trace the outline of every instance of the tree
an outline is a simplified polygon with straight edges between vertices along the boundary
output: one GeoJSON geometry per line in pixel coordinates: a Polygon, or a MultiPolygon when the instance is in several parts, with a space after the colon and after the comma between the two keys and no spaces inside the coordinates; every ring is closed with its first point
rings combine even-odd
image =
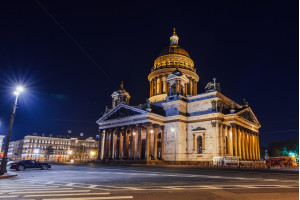
{"type": "Polygon", "coordinates": [[[288,152],[287,147],[284,146],[281,152],[281,155],[284,156],[288,156],[288,152]]]}
{"type": "Polygon", "coordinates": [[[288,154],[290,152],[296,152],[297,156],[299,153],[299,140],[296,140],[291,139],[283,141],[278,141],[272,142],[269,144],[268,149],[269,156],[273,157],[277,157],[288,154]]]}
{"type": "Polygon", "coordinates": [[[51,154],[52,156],[54,154],[54,150],[53,146],[48,146],[44,151],[44,153],[47,157],[48,161],[51,154]]]}

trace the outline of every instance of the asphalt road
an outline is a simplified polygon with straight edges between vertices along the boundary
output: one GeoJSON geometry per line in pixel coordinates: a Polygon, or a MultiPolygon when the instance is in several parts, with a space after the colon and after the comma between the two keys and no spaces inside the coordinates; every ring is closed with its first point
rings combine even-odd
{"type": "Polygon", "coordinates": [[[174,200],[215,199],[242,200],[252,199],[259,200],[263,199],[282,200],[289,199],[287,200],[299,199],[299,176],[298,171],[274,170],[260,170],[226,169],[181,167],[127,166],[116,166],[88,164],[90,165],[53,165],[52,169],[48,170],[27,170],[19,172],[17,177],[6,179],[0,179],[0,199],[34,199],[38,200],[42,199],[69,200],[108,199],[141,199],[166,200],[170,199],[174,200]]]}

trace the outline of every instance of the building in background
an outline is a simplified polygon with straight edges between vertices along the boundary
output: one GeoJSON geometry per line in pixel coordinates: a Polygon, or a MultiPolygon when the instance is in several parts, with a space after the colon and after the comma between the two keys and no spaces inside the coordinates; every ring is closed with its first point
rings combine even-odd
{"type": "Polygon", "coordinates": [[[81,136],[80,138],[49,137],[35,135],[25,135],[24,139],[16,141],[10,142],[8,157],[14,160],[33,160],[59,162],[84,162],[93,160],[97,158],[97,152],[98,142],[91,137],[85,139],[81,136]]]}
{"type": "Polygon", "coordinates": [[[9,145],[7,157],[13,160],[20,160],[22,159],[22,155],[21,153],[23,148],[24,140],[20,140],[16,141],[13,141],[9,143],[9,145]]]}

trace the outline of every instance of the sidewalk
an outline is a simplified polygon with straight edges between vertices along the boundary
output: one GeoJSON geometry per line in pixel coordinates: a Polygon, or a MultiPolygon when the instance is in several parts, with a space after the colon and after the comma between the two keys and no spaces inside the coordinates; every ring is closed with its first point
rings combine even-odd
{"type": "Polygon", "coordinates": [[[8,172],[3,175],[0,175],[0,179],[5,179],[17,176],[18,174],[17,173],[8,171],[8,172]]]}

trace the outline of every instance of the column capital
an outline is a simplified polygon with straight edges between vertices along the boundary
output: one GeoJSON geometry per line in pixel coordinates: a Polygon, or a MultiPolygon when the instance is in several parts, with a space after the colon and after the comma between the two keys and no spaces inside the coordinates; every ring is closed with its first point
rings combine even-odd
{"type": "Polygon", "coordinates": [[[98,129],[98,133],[100,134],[106,129],[98,129]]]}
{"type": "Polygon", "coordinates": [[[219,121],[218,125],[219,127],[223,126],[223,123],[220,123],[219,121]]]}
{"type": "Polygon", "coordinates": [[[216,127],[217,123],[217,121],[211,121],[212,127],[216,127]]]}
{"type": "Polygon", "coordinates": [[[235,123],[230,123],[230,125],[234,128],[236,128],[238,125],[235,123]]]}
{"type": "Polygon", "coordinates": [[[136,124],[137,127],[142,128],[143,126],[143,124],[139,123],[141,124],[136,124]]]}
{"type": "Polygon", "coordinates": [[[147,127],[151,126],[153,124],[150,122],[146,122],[144,125],[147,127]]]}
{"type": "Polygon", "coordinates": [[[153,124],[153,128],[158,128],[159,126],[159,124],[153,124]]]}
{"type": "Polygon", "coordinates": [[[136,125],[131,125],[130,128],[132,130],[133,130],[138,126],[136,125]]]}
{"type": "Polygon", "coordinates": [[[239,128],[242,132],[243,131],[246,129],[242,126],[239,126],[239,128]]]}

